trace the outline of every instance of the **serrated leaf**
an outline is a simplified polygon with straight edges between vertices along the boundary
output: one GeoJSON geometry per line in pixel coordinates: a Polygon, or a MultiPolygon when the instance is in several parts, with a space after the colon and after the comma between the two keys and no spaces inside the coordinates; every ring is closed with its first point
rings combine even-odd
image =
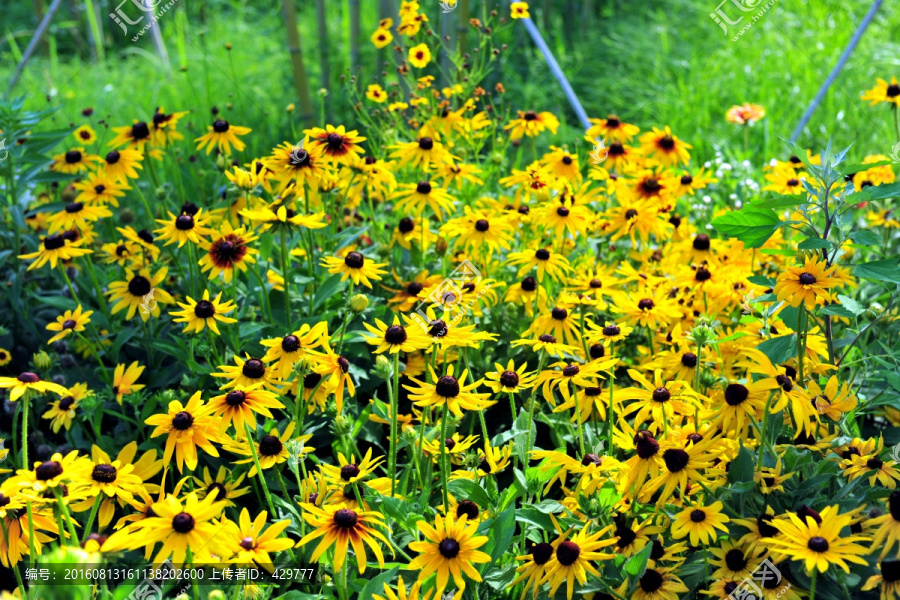
{"type": "Polygon", "coordinates": [[[742,241],[747,248],[760,248],[782,224],[776,213],[770,209],[761,209],[750,206],[738,211],[731,211],[713,220],[712,225],[721,233],[729,237],[734,237],[742,241]]]}
{"type": "Polygon", "coordinates": [[[857,277],[892,283],[896,284],[900,284],[900,268],[896,259],[889,259],[887,260],[874,261],[856,265],[854,269],[854,273],[857,277]]]}
{"type": "Polygon", "coordinates": [[[821,309],[821,314],[830,316],[834,316],[846,318],[855,318],[857,315],[843,306],[836,304],[832,304],[826,306],[821,309]]]}
{"type": "Polygon", "coordinates": [[[482,510],[489,509],[492,505],[489,497],[486,491],[474,481],[460,479],[448,482],[448,491],[458,498],[464,498],[476,503],[482,510]]]}
{"type": "Polygon", "coordinates": [[[850,233],[850,237],[856,244],[871,246],[880,245],[881,241],[880,237],[873,232],[868,230],[861,230],[850,233]]]}
{"type": "Polygon", "coordinates": [[[358,595],[359,600],[371,600],[374,594],[384,594],[384,584],[390,583],[395,579],[400,567],[395,567],[387,571],[382,573],[369,579],[358,595]]]}
{"type": "Polygon", "coordinates": [[[796,354],[797,344],[797,338],[795,333],[790,335],[782,336],[767,340],[758,345],[757,349],[765,354],[773,364],[780,364],[787,361],[796,354]]]}
{"type": "Polygon", "coordinates": [[[755,285],[763,286],[767,287],[774,287],[775,282],[770,278],[763,276],[758,275],[754,275],[747,278],[747,280],[755,285]]]}
{"type": "Polygon", "coordinates": [[[858,203],[866,201],[879,200],[893,198],[900,196],[900,181],[886,185],[872,186],[868,186],[861,190],[846,197],[845,201],[848,203],[858,203]]]}
{"type": "Polygon", "coordinates": [[[653,544],[646,544],[640,551],[628,559],[625,564],[624,567],[625,572],[632,578],[637,579],[643,575],[647,565],[651,552],[653,548],[653,544]]]}
{"type": "Polygon", "coordinates": [[[808,250],[828,248],[832,247],[832,243],[827,240],[819,238],[811,237],[801,241],[798,245],[798,250],[808,250]]]}

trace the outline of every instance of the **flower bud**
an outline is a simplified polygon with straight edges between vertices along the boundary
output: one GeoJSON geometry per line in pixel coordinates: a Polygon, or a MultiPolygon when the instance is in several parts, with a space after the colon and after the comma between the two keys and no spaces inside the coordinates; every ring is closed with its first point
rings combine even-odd
{"type": "Polygon", "coordinates": [[[376,357],[374,371],[377,376],[383,379],[389,379],[392,375],[392,363],[385,355],[381,354],[376,357]]]}
{"type": "Polygon", "coordinates": [[[51,358],[45,351],[41,350],[41,351],[33,354],[33,362],[35,366],[39,369],[44,370],[48,369],[51,365],[51,358]]]}
{"type": "Polygon", "coordinates": [[[369,302],[367,296],[363,294],[357,294],[350,298],[349,304],[352,311],[356,313],[360,313],[366,310],[368,306],[369,302]]]}

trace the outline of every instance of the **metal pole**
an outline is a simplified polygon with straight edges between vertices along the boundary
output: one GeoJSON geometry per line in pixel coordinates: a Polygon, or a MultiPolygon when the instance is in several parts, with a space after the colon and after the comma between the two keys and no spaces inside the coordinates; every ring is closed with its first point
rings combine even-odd
{"type": "Polygon", "coordinates": [[[578,99],[575,93],[533,21],[529,18],[518,19],[523,22],[534,42],[543,55],[552,73],[559,83],[562,89],[578,118],[583,128],[586,130],[590,128],[591,124],[585,111],[578,99]]]}
{"type": "Polygon", "coordinates": [[[4,97],[7,97],[17,82],[26,64],[30,58],[40,40],[43,36],[57,10],[59,9],[62,0],[54,0],[38,26],[18,65],[4,97]]]}
{"type": "Polygon", "coordinates": [[[808,107],[790,137],[791,144],[796,141],[803,129],[808,123],[813,113],[821,102],[830,87],[842,69],[874,17],[883,0],[876,0],[873,4],[858,27],[852,39],[838,60],[835,66],[819,90],[812,103],[808,107]]]}

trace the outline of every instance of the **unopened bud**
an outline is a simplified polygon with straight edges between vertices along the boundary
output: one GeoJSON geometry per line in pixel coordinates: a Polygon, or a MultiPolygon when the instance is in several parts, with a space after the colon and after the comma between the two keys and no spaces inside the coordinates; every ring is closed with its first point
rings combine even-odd
{"type": "Polygon", "coordinates": [[[357,294],[350,298],[349,304],[352,311],[356,313],[360,313],[366,310],[367,306],[368,308],[369,301],[366,295],[362,294],[357,294]]]}

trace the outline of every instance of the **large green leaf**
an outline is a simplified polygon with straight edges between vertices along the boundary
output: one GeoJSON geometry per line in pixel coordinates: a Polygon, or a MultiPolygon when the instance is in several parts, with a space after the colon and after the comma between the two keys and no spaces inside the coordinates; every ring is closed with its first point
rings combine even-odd
{"type": "Polygon", "coordinates": [[[730,211],[712,221],[712,225],[721,233],[726,236],[738,238],[749,248],[760,248],[782,224],[774,210],[749,206],[739,211],[730,211]]]}
{"type": "Polygon", "coordinates": [[[788,360],[795,355],[797,346],[797,338],[795,333],[790,335],[782,336],[767,340],[758,345],[757,349],[764,353],[770,360],[774,364],[780,364],[788,360]]]}
{"type": "Polygon", "coordinates": [[[898,284],[900,284],[900,268],[896,259],[890,259],[886,260],[874,261],[857,265],[854,270],[856,276],[863,278],[898,284]]]}

